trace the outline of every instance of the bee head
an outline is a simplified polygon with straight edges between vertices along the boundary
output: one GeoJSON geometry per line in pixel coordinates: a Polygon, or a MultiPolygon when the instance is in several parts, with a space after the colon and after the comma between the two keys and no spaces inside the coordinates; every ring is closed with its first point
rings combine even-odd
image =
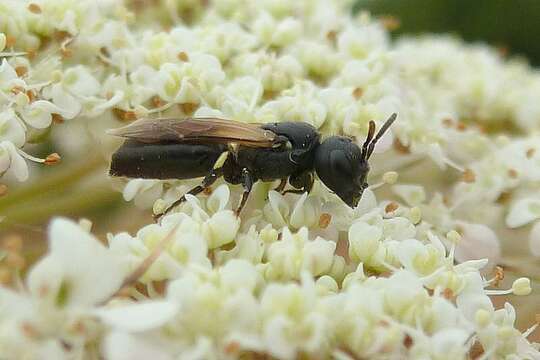
{"type": "Polygon", "coordinates": [[[374,149],[376,143],[380,139],[396,118],[398,114],[393,114],[385,123],[375,136],[375,123],[370,120],[368,135],[361,149],[351,138],[339,136],[333,136],[325,139],[316,150],[314,166],[317,174],[321,180],[330,190],[334,192],[350,207],[356,207],[361,197],[364,190],[368,187],[367,178],[370,169],[368,161],[374,149]]]}

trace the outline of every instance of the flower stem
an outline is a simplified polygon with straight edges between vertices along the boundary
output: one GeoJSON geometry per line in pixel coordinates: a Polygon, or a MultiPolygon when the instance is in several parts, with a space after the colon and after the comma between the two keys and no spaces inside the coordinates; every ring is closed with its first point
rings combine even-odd
{"type": "Polygon", "coordinates": [[[97,156],[88,160],[79,162],[72,166],[54,171],[52,175],[47,175],[27,186],[22,187],[16,190],[4,197],[0,199],[0,214],[6,214],[6,209],[16,205],[34,200],[38,196],[51,192],[64,189],[68,186],[76,183],[85,178],[90,174],[103,167],[106,161],[101,157],[97,156]]]}

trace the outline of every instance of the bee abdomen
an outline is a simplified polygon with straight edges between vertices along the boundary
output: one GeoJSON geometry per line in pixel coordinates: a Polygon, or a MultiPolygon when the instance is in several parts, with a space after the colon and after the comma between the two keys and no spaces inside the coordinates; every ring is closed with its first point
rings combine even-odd
{"type": "Polygon", "coordinates": [[[113,154],[109,173],[113,176],[121,176],[133,178],[160,179],[187,179],[205,176],[211,171],[215,163],[219,157],[227,148],[223,145],[206,145],[182,143],[143,143],[131,140],[128,140],[113,154]]]}

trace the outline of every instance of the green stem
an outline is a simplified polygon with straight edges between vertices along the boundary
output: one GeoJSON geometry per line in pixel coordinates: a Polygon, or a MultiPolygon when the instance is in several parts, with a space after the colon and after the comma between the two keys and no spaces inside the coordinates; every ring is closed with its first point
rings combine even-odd
{"type": "Polygon", "coordinates": [[[68,167],[64,169],[56,171],[51,175],[45,176],[41,179],[35,181],[28,186],[25,186],[18,189],[0,199],[0,214],[6,214],[6,209],[16,205],[31,201],[35,198],[44,194],[55,191],[64,189],[68,186],[76,183],[90,174],[103,166],[106,163],[102,157],[98,156],[85,161],[78,162],[75,166],[68,167]]]}
{"type": "Polygon", "coordinates": [[[10,209],[9,215],[0,224],[0,229],[19,224],[29,225],[41,223],[53,215],[74,216],[81,214],[87,214],[95,210],[106,208],[110,208],[120,200],[120,194],[111,190],[109,184],[100,184],[102,185],[86,188],[82,191],[73,190],[66,196],[50,196],[39,201],[26,202],[10,209]]]}

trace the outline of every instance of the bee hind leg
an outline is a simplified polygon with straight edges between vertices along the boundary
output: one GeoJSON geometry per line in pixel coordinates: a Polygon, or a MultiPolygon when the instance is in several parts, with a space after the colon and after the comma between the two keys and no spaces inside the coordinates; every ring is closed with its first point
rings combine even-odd
{"type": "Polygon", "coordinates": [[[186,200],[186,194],[197,195],[210,187],[217,179],[223,175],[223,168],[212,169],[211,173],[206,176],[203,180],[201,184],[197,186],[190,190],[180,198],[173,203],[168,207],[162,213],[154,215],[154,220],[157,222],[164,216],[170,212],[174,208],[182,203],[186,200]]]}
{"type": "Polygon", "coordinates": [[[243,186],[244,190],[243,194],[242,195],[241,201],[238,207],[235,212],[236,216],[238,217],[246,203],[248,199],[250,192],[251,192],[254,181],[253,176],[249,171],[248,169],[244,168],[242,170],[241,182],[243,186]]]}

